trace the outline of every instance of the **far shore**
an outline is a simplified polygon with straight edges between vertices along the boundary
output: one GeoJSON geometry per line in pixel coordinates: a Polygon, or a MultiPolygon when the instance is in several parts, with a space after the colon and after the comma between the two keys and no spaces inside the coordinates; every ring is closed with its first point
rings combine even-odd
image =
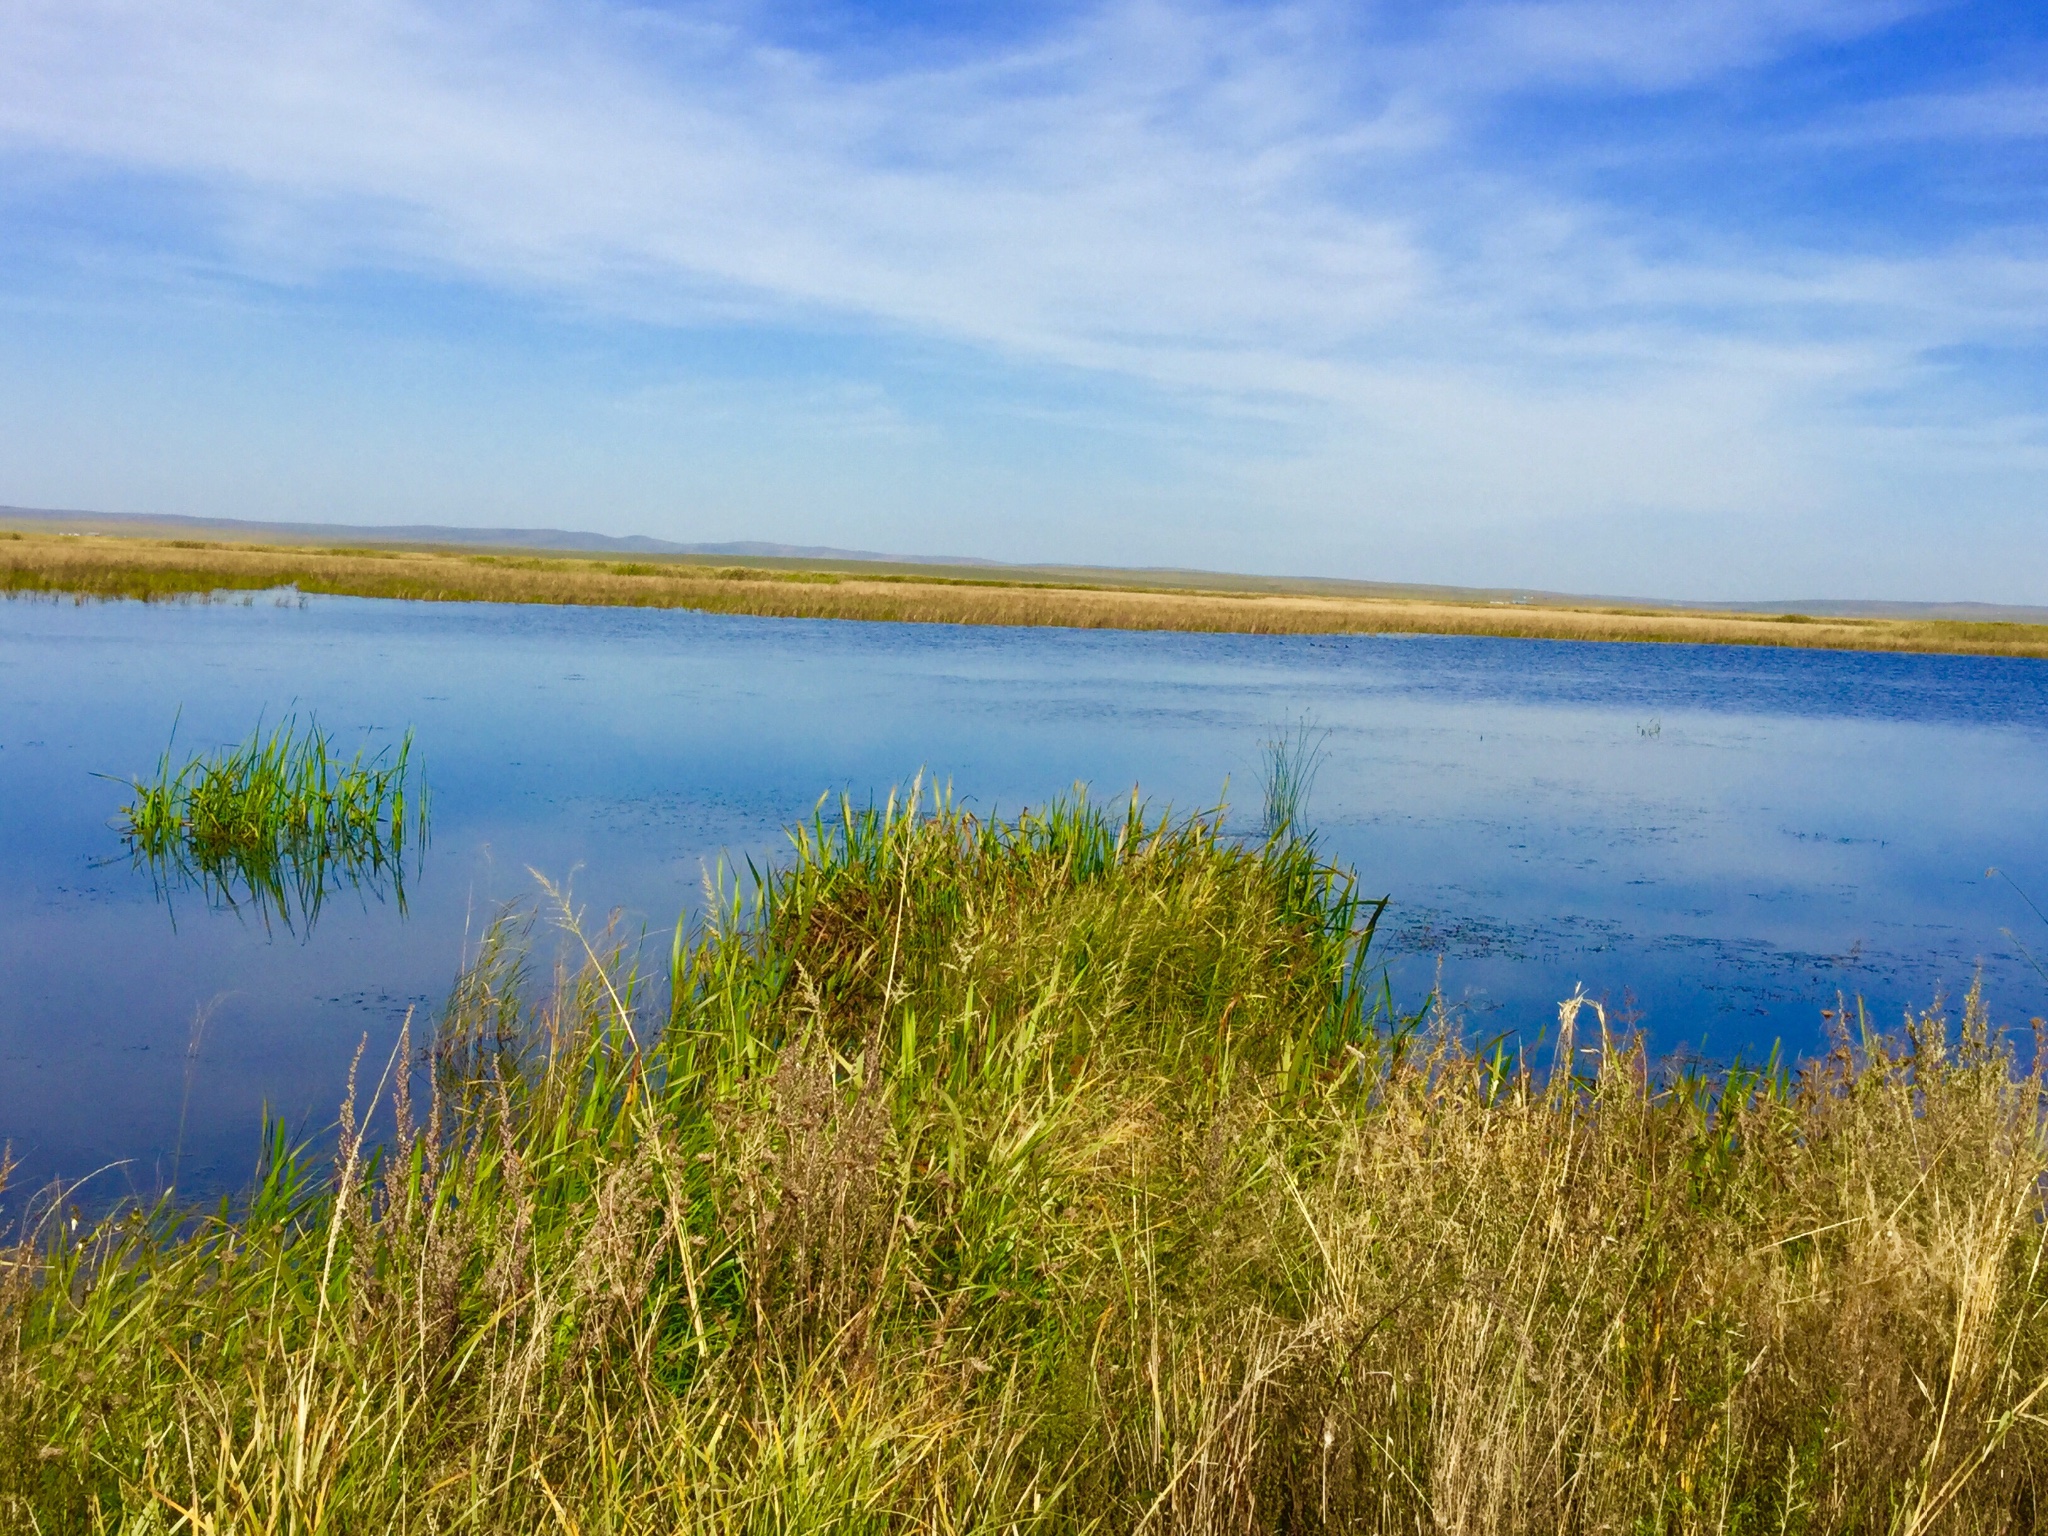
{"type": "Polygon", "coordinates": [[[1580,601],[1368,595],[1331,590],[1331,583],[1193,578],[1171,585],[1145,573],[1087,579],[985,566],[895,565],[873,561],[761,560],[742,565],[704,556],[652,555],[626,560],[603,555],[411,545],[314,546],[217,538],[177,538],[60,532],[29,526],[0,530],[0,592],[164,601],[289,586],[307,593],[402,599],[671,608],[763,616],[985,625],[1266,634],[1410,633],[1564,640],[1726,644],[1848,650],[2048,657],[2048,624],[1947,619],[1702,611],[1580,601]]]}

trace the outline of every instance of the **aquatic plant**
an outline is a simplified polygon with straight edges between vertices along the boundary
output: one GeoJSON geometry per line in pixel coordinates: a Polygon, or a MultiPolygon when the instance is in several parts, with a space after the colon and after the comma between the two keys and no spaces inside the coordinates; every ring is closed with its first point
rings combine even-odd
{"type": "Polygon", "coordinates": [[[53,1532],[752,1532],[2014,1532],[2041,1528],[2048,1495],[2048,1274],[2044,1274],[2042,1068],[2023,1077],[1973,994],[1957,1027],[1933,1009],[1890,1036],[1844,1009],[1831,1055],[1800,1070],[1665,1076],[1585,998],[1567,1000],[1545,1049],[1472,1051],[1442,1015],[1399,1016],[1369,962],[1376,905],[1298,840],[1233,841],[1216,815],[1177,820],[1071,802],[999,824],[917,800],[818,814],[757,886],[721,883],[652,986],[629,952],[562,913],[572,958],[537,986],[516,928],[498,927],[460,979],[416,1073],[408,1034],[374,1086],[354,1077],[330,1160],[271,1128],[256,1189],[214,1213],[136,1208],[74,1231],[62,1198],[0,1262],[0,1525],[53,1532]]]}
{"type": "Polygon", "coordinates": [[[1329,730],[1319,726],[1305,713],[1290,732],[1283,729],[1262,744],[1262,829],[1268,838],[1284,837],[1300,826],[1302,811],[1326,757],[1329,730]]]}
{"type": "Polygon", "coordinates": [[[154,779],[128,779],[136,799],[120,808],[117,824],[136,862],[148,868],[164,892],[190,885],[227,907],[253,906],[268,921],[273,913],[288,925],[314,920],[326,896],[343,884],[365,890],[388,878],[401,910],[404,904],[404,858],[409,836],[423,847],[429,825],[427,788],[411,762],[412,735],[409,729],[393,748],[367,755],[367,745],[345,759],[315,721],[289,717],[265,733],[261,726],[241,745],[192,757],[173,769],[174,742],[161,756],[154,779]]]}

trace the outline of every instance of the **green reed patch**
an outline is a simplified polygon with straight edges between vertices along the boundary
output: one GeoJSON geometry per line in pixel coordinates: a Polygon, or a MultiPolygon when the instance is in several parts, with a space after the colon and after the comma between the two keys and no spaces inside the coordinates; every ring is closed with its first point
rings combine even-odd
{"type": "Polygon", "coordinates": [[[1377,904],[1297,837],[1234,840],[1216,815],[1176,821],[1070,802],[997,823],[917,801],[819,815],[795,833],[793,858],[748,889],[723,884],[653,977],[561,908],[570,963],[535,978],[515,926],[489,935],[416,1061],[409,1026],[387,1068],[352,1079],[331,1161],[271,1130],[254,1191],[210,1213],[139,1207],[78,1227],[66,1192],[31,1202],[23,1241],[0,1253],[0,1529],[94,1533],[1004,1533],[1876,1533],[2031,1532],[2048,1523],[2048,1327],[2041,1067],[2025,1077],[1974,995],[1957,1023],[1930,1009],[1893,1035],[1838,1017],[1834,1054],[1801,1070],[1669,1075],[1583,997],[1566,1001],[1541,1048],[1473,1050],[1443,1015],[1399,1016],[1369,957],[1377,904]]]}
{"type": "Polygon", "coordinates": [[[1261,781],[1263,805],[1262,828],[1268,837],[1282,836],[1300,830],[1305,804],[1327,755],[1328,729],[1318,726],[1311,715],[1304,714],[1290,731],[1282,729],[1262,744],[1263,758],[1261,781]]]}
{"type": "Polygon", "coordinates": [[[289,926],[314,921],[326,896],[343,885],[380,890],[386,880],[403,909],[406,846],[423,847],[428,828],[428,795],[413,761],[410,729],[393,748],[343,757],[315,721],[289,717],[266,733],[261,726],[241,745],[189,758],[174,768],[171,748],[162,753],[154,778],[128,780],[136,798],[118,811],[117,825],[137,863],[147,867],[165,892],[180,886],[200,889],[209,900],[233,907],[253,906],[267,922],[274,914],[289,926]]]}

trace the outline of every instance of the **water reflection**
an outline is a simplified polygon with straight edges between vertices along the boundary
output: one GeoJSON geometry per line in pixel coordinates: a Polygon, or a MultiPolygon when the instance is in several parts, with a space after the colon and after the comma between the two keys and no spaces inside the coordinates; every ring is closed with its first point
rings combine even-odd
{"type": "Polygon", "coordinates": [[[180,1187],[238,1189],[250,1176],[265,1114],[311,1131],[332,1121],[357,1044],[388,1054],[407,1014],[435,1011],[501,903],[535,899],[537,870],[664,951],[679,915],[702,916],[705,869],[779,860],[824,790],[880,799],[924,768],[985,816],[1045,803],[1083,780],[1103,799],[1140,787],[1156,809],[1211,807],[1228,781],[1234,832],[1258,833],[1276,737],[1320,748],[1294,813],[1372,894],[1393,896],[1378,934],[1396,998],[1409,1006],[1438,982],[1475,1039],[1540,1036],[1574,988],[1643,1018],[1655,1049],[1752,1060],[1824,1050],[1819,1016],[1841,993],[1887,1023],[1981,976],[1996,1017],[2018,1024],[2048,1009],[2041,922],[1991,865],[2048,905],[2048,664],[2014,659],[1592,645],[1435,637],[1265,637],[1003,630],[314,598],[304,608],[0,605],[0,1135],[24,1161],[17,1186],[128,1160],[116,1179],[158,1189],[181,1153],[180,1187]],[[433,847],[423,856],[409,798],[401,864],[279,863],[267,888],[231,862],[184,871],[165,860],[176,931],[107,823],[135,776],[149,783],[181,706],[183,749],[244,741],[263,707],[316,715],[345,747],[395,745],[409,724],[433,776],[433,847]],[[308,936],[300,881],[319,915],[308,936]]]}
{"type": "Polygon", "coordinates": [[[345,760],[315,721],[289,717],[266,735],[260,725],[244,744],[192,757],[174,772],[172,747],[162,753],[154,779],[128,779],[134,797],[116,816],[132,865],[146,873],[175,926],[177,896],[195,893],[209,909],[230,911],[308,937],[327,898],[347,888],[362,900],[390,898],[402,916],[406,909],[405,869],[409,828],[416,865],[424,852],[428,824],[426,786],[411,762],[412,735],[409,729],[396,746],[371,753],[367,743],[345,760]]]}

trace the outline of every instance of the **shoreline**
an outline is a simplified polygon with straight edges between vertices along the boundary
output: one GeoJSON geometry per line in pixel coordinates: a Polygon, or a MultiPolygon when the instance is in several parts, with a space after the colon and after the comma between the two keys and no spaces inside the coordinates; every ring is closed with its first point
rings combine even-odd
{"type": "Polygon", "coordinates": [[[1515,1531],[1705,1529],[1863,1532],[1940,1499],[1945,1531],[2032,1530],[2048,1489],[2048,1328],[2041,1077],[1971,989],[1958,1022],[1928,1009],[1793,1070],[1657,1070],[1636,1033],[1578,994],[1540,1046],[1470,1045],[1442,1012],[1398,1008],[1372,953],[1377,903],[1285,828],[1254,845],[1219,823],[1067,801],[988,821],[922,794],[814,814],[753,905],[738,897],[652,954],[557,918],[575,958],[551,971],[518,918],[491,925],[436,1015],[407,1015],[383,1068],[358,1046],[331,1142],[298,1142],[274,1119],[246,1192],[205,1207],[139,1197],[83,1225],[66,1189],[33,1198],[0,1258],[0,1523],[11,1529],[701,1533],[767,1529],[1069,1536],[1098,1531],[1271,1533],[1464,1529],[1511,1490],[1515,1531]]]}
{"type": "Polygon", "coordinates": [[[1291,635],[1402,633],[1613,642],[1719,644],[1813,649],[2048,658],[2048,624],[1653,609],[1619,604],[1511,602],[1346,595],[1273,586],[1258,590],[1044,579],[982,567],[874,568],[861,562],[732,563],[705,556],[646,555],[636,558],[398,545],[327,547],[196,538],[174,539],[20,529],[0,531],[0,593],[150,601],[290,586],[310,594],[425,600],[671,608],[755,616],[1006,626],[1291,635]]]}

